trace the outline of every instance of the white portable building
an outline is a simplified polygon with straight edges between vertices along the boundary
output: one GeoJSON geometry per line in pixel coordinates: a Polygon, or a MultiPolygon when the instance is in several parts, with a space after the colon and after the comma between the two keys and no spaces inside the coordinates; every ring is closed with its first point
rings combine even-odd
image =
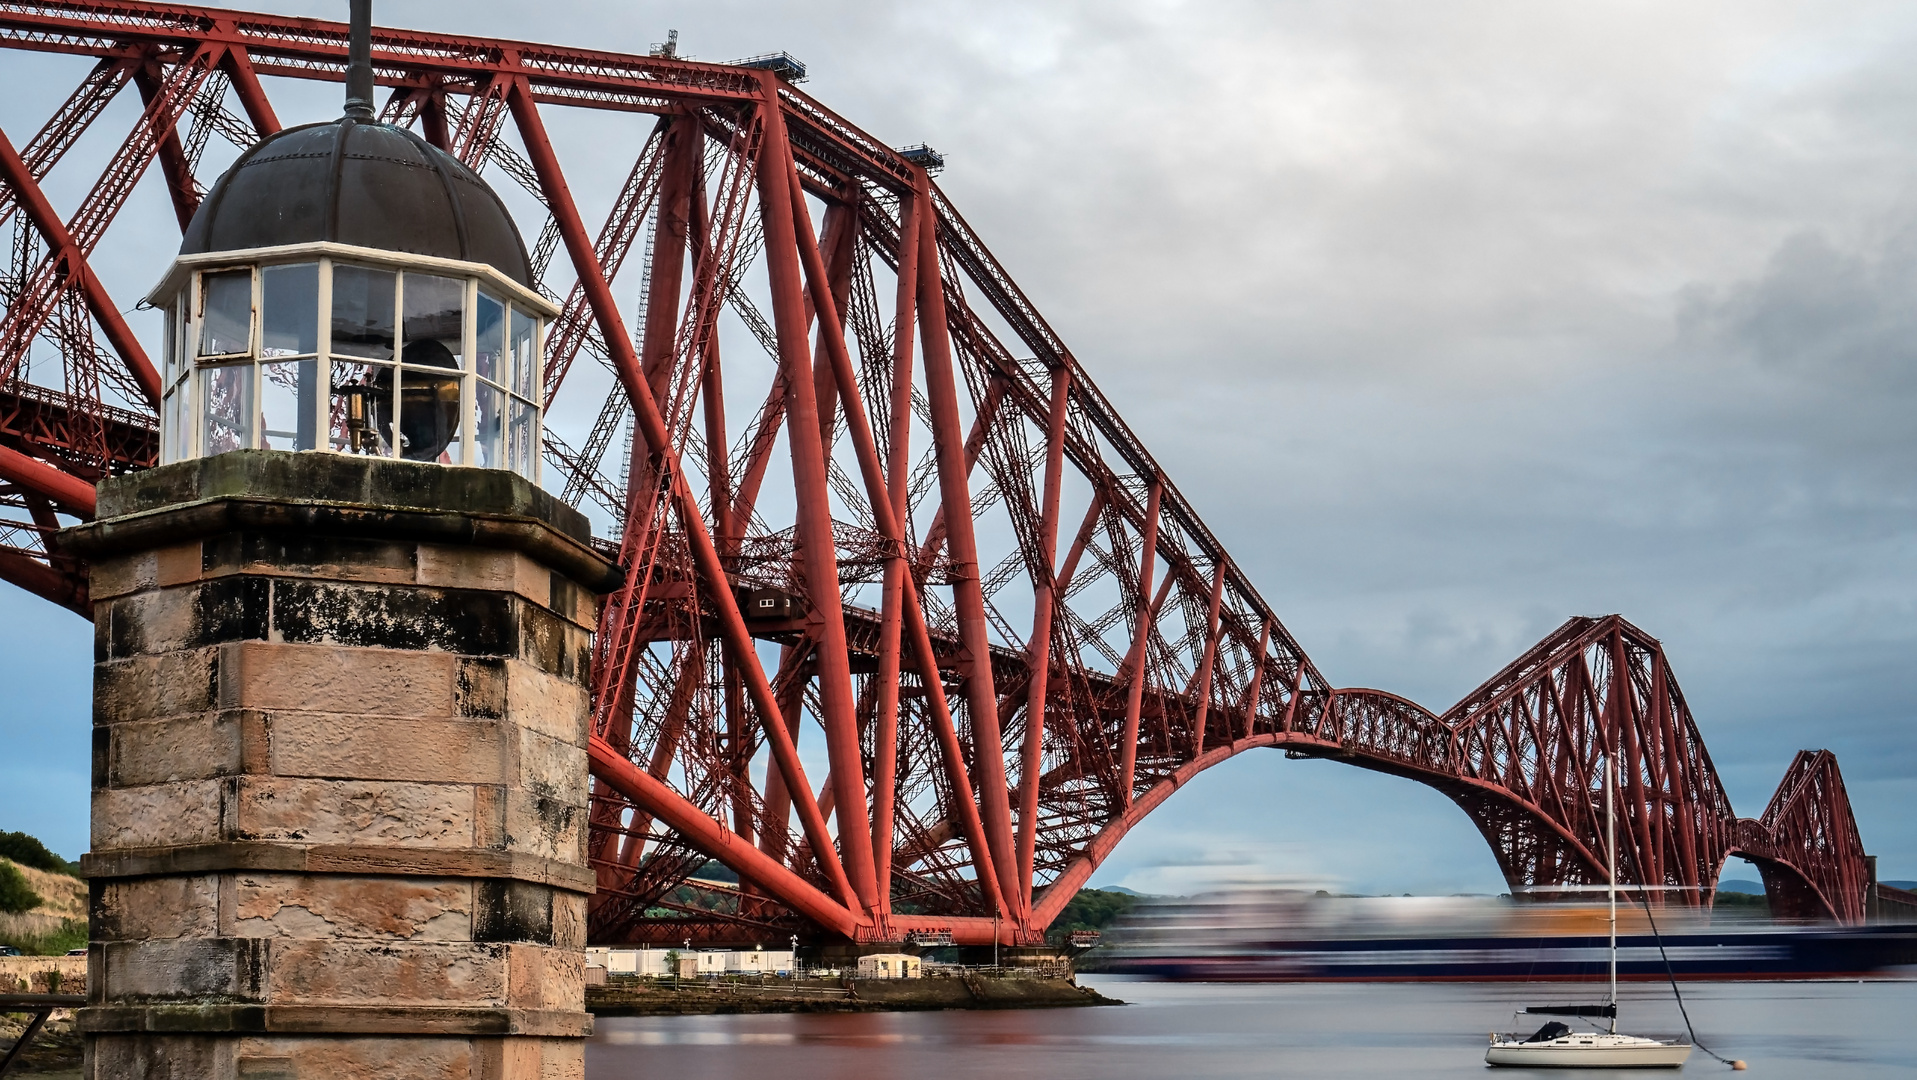
{"type": "Polygon", "coordinates": [[[750,950],[735,950],[728,954],[727,972],[731,974],[787,974],[793,969],[793,951],[789,950],[754,949],[750,950]]]}
{"type": "Polygon", "coordinates": [[[882,953],[862,956],[858,959],[857,977],[882,979],[899,978],[919,978],[922,973],[920,957],[902,953],[882,953]]]}

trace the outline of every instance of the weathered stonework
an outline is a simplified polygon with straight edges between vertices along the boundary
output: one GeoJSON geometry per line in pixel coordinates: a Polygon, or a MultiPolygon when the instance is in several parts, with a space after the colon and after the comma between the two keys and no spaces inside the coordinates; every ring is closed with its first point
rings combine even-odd
{"type": "Polygon", "coordinates": [[[89,1007],[81,1012],[89,1078],[559,1079],[583,1077],[585,904],[594,879],[585,865],[589,646],[599,594],[618,573],[592,550],[583,517],[508,473],[317,454],[244,451],[164,467],[102,484],[99,521],[66,533],[65,548],[90,560],[96,635],[89,1007]]]}

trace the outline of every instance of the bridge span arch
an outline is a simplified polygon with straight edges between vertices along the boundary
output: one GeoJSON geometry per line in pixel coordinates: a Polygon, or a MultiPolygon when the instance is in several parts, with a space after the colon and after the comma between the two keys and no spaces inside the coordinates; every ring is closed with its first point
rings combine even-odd
{"type": "MultiPolygon", "coordinates": [[[[1331,690],[1317,703],[1254,719],[1248,731],[1200,750],[1159,773],[1090,837],[1051,881],[1036,889],[1031,925],[1043,929],[1135,826],[1208,770],[1246,751],[1264,749],[1335,761],[1412,780],[1441,791],[1470,817],[1491,848],[1514,896],[1541,897],[1604,885],[1603,772],[1607,756],[1618,762],[1617,808],[1620,882],[1639,887],[1659,906],[1710,907],[1725,860],[1738,855],[1758,865],[1778,916],[1861,922],[1867,885],[1863,850],[1835,758],[1828,750],[1800,751],[1764,813],[1755,819],[1735,816],[1659,642],[1616,615],[1571,620],[1442,715],[1389,692],[1361,688],[1331,690]]],[[[906,917],[891,929],[929,928],[971,941],[982,928],[972,919],[906,917]]],[[[752,867],[735,860],[732,867],[750,879],[752,867]]]]}
{"type": "Polygon", "coordinates": [[[1658,642],[1618,616],[1573,619],[1441,716],[1397,695],[1372,689],[1338,689],[1306,727],[1256,733],[1187,761],[1148,791],[1089,845],[1084,860],[1059,879],[1065,887],[1080,885],[1132,827],[1200,773],[1247,749],[1274,748],[1295,756],[1333,760],[1421,782],[1445,794],[1468,815],[1487,841],[1514,896],[1542,896],[1605,883],[1602,776],[1607,753],[1617,758],[1620,882],[1647,886],[1655,904],[1709,907],[1725,860],[1738,855],[1758,865],[1776,915],[1861,922],[1867,885],[1863,850],[1834,755],[1826,750],[1800,751],[1763,815],[1755,819],[1735,817],[1658,642]]]}

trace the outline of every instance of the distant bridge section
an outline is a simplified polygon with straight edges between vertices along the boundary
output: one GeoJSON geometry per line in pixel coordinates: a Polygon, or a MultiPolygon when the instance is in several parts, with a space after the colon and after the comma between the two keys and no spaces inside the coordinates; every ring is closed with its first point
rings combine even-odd
{"type": "Polygon", "coordinates": [[[1313,733],[1337,747],[1302,751],[1416,779],[1442,790],[1463,808],[1488,840],[1514,893],[1540,895],[1604,884],[1603,769],[1607,756],[1618,762],[1617,809],[1620,877],[1678,905],[1709,907],[1724,861],[1735,854],[1759,865],[1775,915],[1863,921],[1868,880],[1864,852],[1834,755],[1825,750],[1799,752],[1761,818],[1736,817],[1659,642],[1617,615],[1573,619],[1440,717],[1387,693],[1365,690],[1337,690],[1323,731],[1313,733]]]}

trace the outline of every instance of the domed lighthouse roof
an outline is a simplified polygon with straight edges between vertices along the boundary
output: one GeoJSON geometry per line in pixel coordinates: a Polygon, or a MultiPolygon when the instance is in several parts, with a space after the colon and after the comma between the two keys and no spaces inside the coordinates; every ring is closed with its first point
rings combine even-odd
{"type": "Polygon", "coordinates": [[[483,264],[528,290],[536,288],[523,239],[500,198],[470,167],[411,131],[375,120],[373,71],[370,58],[370,0],[353,0],[345,110],[338,120],[281,130],[247,149],[213,186],[186,229],[179,254],[192,263],[193,256],[321,243],[483,264]]]}
{"type": "Polygon", "coordinates": [[[540,466],[545,325],[559,310],[539,291],[521,235],[497,194],[465,164],[405,129],[376,121],[372,105],[370,0],[353,0],[346,110],[341,119],[283,130],[250,147],[217,181],[188,225],[178,258],[148,300],[167,314],[161,419],[161,459],[170,462],[244,450],[314,451],[516,471],[537,483],[540,466]]]}
{"type": "Polygon", "coordinates": [[[338,120],[286,129],[254,145],[216,182],[186,229],[181,256],[322,242],[486,264],[523,286],[533,287],[530,262],[520,234],[498,195],[465,164],[408,130],[349,113],[338,120]]]}

